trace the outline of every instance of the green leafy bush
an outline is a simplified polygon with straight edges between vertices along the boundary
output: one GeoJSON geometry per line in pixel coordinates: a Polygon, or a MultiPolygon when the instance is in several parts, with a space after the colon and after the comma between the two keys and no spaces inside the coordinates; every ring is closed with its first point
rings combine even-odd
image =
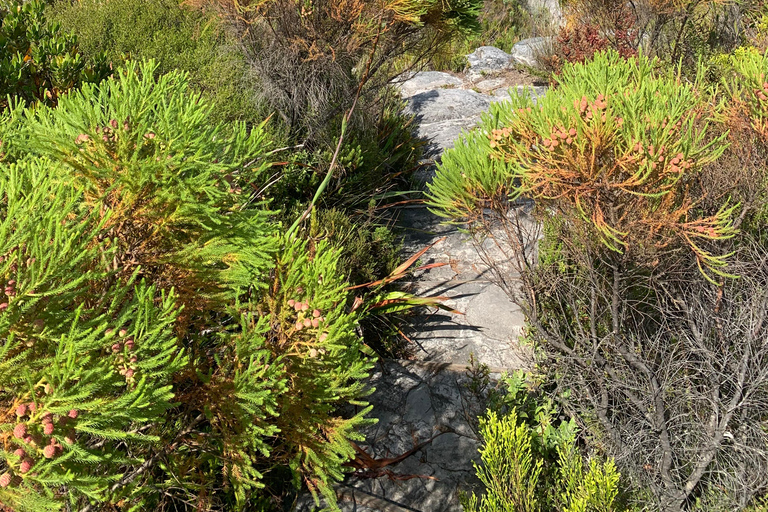
{"type": "Polygon", "coordinates": [[[7,96],[12,96],[18,100],[29,103],[40,102],[54,106],[61,95],[85,82],[98,82],[110,73],[102,56],[94,54],[90,61],[79,52],[76,38],[70,34],[62,31],[59,24],[50,22],[44,15],[46,5],[44,1],[36,0],[27,2],[4,0],[0,3],[0,110],[7,108],[7,96]]]}
{"type": "Polygon", "coordinates": [[[176,0],[87,0],[79,1],[59,0],[48,10],[47,15],[77,36],[80,51],[89,60],[103,54],[115,67],[126,59],[152,59],[157,61],[157,75],[177,70],[189,72],[189,83],[194,90],[201,92],[216,103],[214,113],[217,120],[238,119],[256,122],[262,115],[255,98],[255,81],[248,77],[248,71],[242,56],[237,50],[234,38],[227,35],[227,29],[214,15],[182,6],[176,0]]]}
{"type": "Polygon", "coordinates": [[[191,91],[185,75],[177,72],[157,77],[157,65],[130,63],[112,78],[62,97],[56,109],[42,108],[4,115],[3,122],[23,120],[22,128],[0,131],[12,139],[0,182],[0,273],[4,288],[0,306],[0,503],[21,512],[112,505],[130,509],[194,506],[206,510],[246,510],[279,505],[280,493],[295,493],[301,484],[333,506],[336,498],[329,485],[342,477],[358,427],[367,423],[363,380],[371,364],[355,331],[358,314],[346,310],[346,283],[338,267],[340,254],[323,242],[312,245],[283,237],[271,214],[245,191],[265,173],[268,139],[262,125],[249,130],[244,123],[224,124],[214,122],[214,105],[191,91]],[[347,403],[361,406],[357,414],[344,416],[337,412],[347,403]]]}
{"type": "Polygon", "coordinates": [[[533,396],[525,390],[526,373],[517,372],[506,383],[510,393],[505,399],[509,411],[500,415],[492,409],[480,421],[480,434],[482,438],[481,464],[475,464],[477,475],[485,488],[484,494],[479,497],[475,495],[462,497],[463,505],[468,512],[531,512],[540,510],[566,512],[607,512],[617,510],[616,502],[619,492],[618,484],[620,477],[612,460],[602,463],[593,456],[586,467],[576,444],[577,429],[574,420],[558,422],[556,410],[550,401],[533,396]]]}

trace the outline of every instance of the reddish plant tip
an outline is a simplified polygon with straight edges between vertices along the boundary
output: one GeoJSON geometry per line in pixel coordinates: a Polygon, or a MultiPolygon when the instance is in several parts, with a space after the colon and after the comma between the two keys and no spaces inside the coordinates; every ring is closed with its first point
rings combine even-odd
{"type": "Polygon", "coordinates": [[[129,368],[130,369],[127,369],[125,373],[125,377],[128,379],[131,379],[134,375],[134,370],[129,368]]]}
{"type": "Polygon", "coordinates": [[[303,303],[302,306],[301,310],[303,311],[307,311],[309,308],[309,304],[307,303],[303,303]]]}
{"type": "Polygon", "coordinates": [[[27,473],[32,467],[33,463],[34,462],[30,459],[28,458],[23,460],[20,464],[19,468],[19,472],[23,474],[27,473]]]}
{"type": "Polygon", "coordinates": [[[20,423],[15,426],[13,433],[15,438],[20,439],[24,439],[27,433],[27,425],[24,423],[20,423]]]}
{"type": "Polygon", "coordinates": [[[300,302],[295,302],[293,308],[294,306],[295,311],[301,311],[302,309],[303,304],[300,302]]]}
{"type": "Polygon", "coordinates": [[[297,321],[297,323],[295,325],[295,329],[298,330],[302,330],[304,326],[303,327],[303,322],[299,321],[297,321]]]}
{"type": "Polygon", "coordinates": [[[19,448],[14,451],[14,455],[20,458],[22,458],[26,456],[26,452],[21,448],[19,448]]]}
{"type": "Polygon", "coordinates": [[[105,334],[106,336],[110,336],[114,333],[114,329],[109,328],[111,329],[105,329],[105,334]]]}
{"type": "Polygon", "coordinates": [[[12,279],[7,282],[8,287],[9,286],[12,287],[16,284],[16,280],[12,279]]]}
{"type": "Polygon", "coordinates": [[[119,336],[122,337],[126,336],[127,334],[127,330],[125,329],[120,329],[119,332],[119,336]]]}
{"type": "Polygon", "coordinates": [[[47,445],[43,450],[43,454],[46,458],[50,459],[54,457],[56,453],[56,447],[52,445],[47,445]]]}
{"type": "Polygon", "coordinates": [[[328,334],[326,333],[322,333],[319,338],[320,341],[322,342],[326,340],[328,336],[328,334]]]}
{"type": "Polygon", "coordinates": [[[26,404],[20,404],[16,409],[16,415],[19,416],[24,416],[28,413],[28,408],[26,404]]]}
{"type": "Polygon", "coordinates": [[[116,343],[112,345],[112,351],[115,353],[119,352],[121,348],[121,344],[117,343],[116,343]]]}
{"type": "Polygon", "coordinates": [[[135,348],[135,343],[133,339],[132,338],[128,338],[130,339],[126,340],[125,345],[128,350],[131,351],[135,348]]]}
{"type": "Polygon", "coordinates": [[[320,322],[319,321],[317,318],[313,318],[311,322],[312,327],[316,328],[319,327],[320,322]]]}
{"type": "Polygon", "coordinates": [[[54,431],[54,424],[49,422],[48,422],[44,424],[43,431],[45,435],[52,435],[54,431]]]}
{"type": "Polygon", "coordinates": [[[52,413],[48,412],[45,412],[41,417],[41,422],[44,423],[52,422],[53,417],[52,413]]]}
{"type": "Polygon", "coordinates": [[[319,318],[321,315],[321,311],[317,309],[315,309],[312,314],[314,318],[319,318]]]}
{"type": "Polygon", "coordinates": [[[69,411],[67,416],[72,419],[76,419],[77,418],[79,414],[78,410],[74,409],[73,409],[69,411]]]}
{"type": "Polygon", "coordinates": [[[4,303],[0,303],[0,311],[3,311],[7,309],[9,305],[7,302],[2,302],[4,303]]]}
{"type": "Polygon", "coordinates": [[[292,299],[291,299],[287,301],[288,306],[290,307],[294,307],[296,301],[292,299]]]}
{"type": "Polygon", "coordinates": [[[312,321],[309,319],[304,319],[303,323],[304,325],[304,327],[310,327],[312,325],[312,321]]]}
{"type": "Polygon", "coordinates": [[[12,477],[9,473],[5,473],[2,475],[0,475],[0,487],[3,488],[7,487],[10,485],[12,477]]]}

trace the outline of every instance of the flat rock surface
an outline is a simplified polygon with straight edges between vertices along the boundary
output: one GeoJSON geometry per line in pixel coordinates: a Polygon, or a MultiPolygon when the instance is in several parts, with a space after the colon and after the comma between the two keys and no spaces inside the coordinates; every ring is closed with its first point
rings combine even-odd
{"type": "MultiPolygon", "coordinates": [[[[446,304],[458,312],[427,311],[414,319],[406,333],[413,343],[413,360],[382,360],[368,382],[377,389],[369,398],[377,423],[364,430],[365,441],[358,444],[371,456],[380,460],[409,455],[398,462],[376,470],[355,471],[336,487],[340,507],[345,512],[460,512],[459,492],[476,490],[478,485],[473,465],[479,458],[479,441],[475,430],[477,417],[484,412],[483,398],[469,394],[466,384],[472,380],[467,366],[471,358],[490,367],[493,374],[531,366],[530,352],[519,340],[525,320],[520,310],[496,284],[472,242],[455,227],[445,225],[423,205],[400,209],[398,224],[404,234],[404,256],[410,256],[426,246],[438,242],[422,258],[421,263],[445,263],[439,267],[417,273],[406,288],[420,296],[444,296],[446,304]]],[[[520,76],[507,69],[502,76],[483,77],[482,89],[494,94],[481,94],[471,89],[481,87],[468,75],[460,77],[446,73],[419,73],[399,86],[407,105],[406,112],[416,116],[418,135],[429,140],[428,157],[437,161],[444,150],[451,147],[463,131],[473,128],[492,103],[509,97],[509,91],[540,96],[546,88],[530,88],[531,80],[515,83],[510,77],[520,76]]],[[[306,512],[314,509],[313,501],[302,495],[297,511],[306,512]]],[[[429,181],[434,174],[428,171],[422,174],[422,182],[429,181]]],[[[486,244],[494,259],[504,258],[486,244]]],[[[480,55],[501,55],[486,48],[480,55]]]]}
{"type": "Polygon", "coordinates": [[[409,97],[422,92],[443,88],[460,87],[464,84],[462,79],[449,73],[436,71],[424,71],[413,74],[408,80],[397,81],[402,97],[409,97]]]}

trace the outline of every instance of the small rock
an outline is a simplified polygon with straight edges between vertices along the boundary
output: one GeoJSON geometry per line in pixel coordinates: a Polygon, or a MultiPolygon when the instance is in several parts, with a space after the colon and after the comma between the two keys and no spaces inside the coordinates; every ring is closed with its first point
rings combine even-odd
{"type": "Polygon", "coordinates": [[[474,87],[482,93],[486,93],[493,90],[498,89],[503,87],[506,81],[502,78],[495,78],[489,79],[482,80],[476,83],[474,87]]]}
{"type": "Polygon", "coordinates": [[[511,56],[515,62],[531,67],[535,67],[539,66],[538,57],[543,54],[549,53],[554,43],[554,37],[535,37],[522,40],[514,45],[512,49],[511,56]]]}
{"type": "Polygon", "coordinates": [[[482,76],[486,74],[494,73],[502,71],[510,67],[513,63],[513,59],[511,55],[498,48],[490,46],[483,46],[476,49],[473,53],[466,56],[468,64],[467,74],[473,77],[482,76]]]}

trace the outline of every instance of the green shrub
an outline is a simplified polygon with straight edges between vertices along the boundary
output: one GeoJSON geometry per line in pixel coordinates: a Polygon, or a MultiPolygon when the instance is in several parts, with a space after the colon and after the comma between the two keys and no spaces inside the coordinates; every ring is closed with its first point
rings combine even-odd
{"type": "Polygon", "coordinates": [[[108,80],[62,96],[57,108],[23,112],[24,126],[12,135],[14,150],[0,166],[0,274],[5,292],[0,298],[0,504],[22,512],[112,505],[134,510],[194,506],[206,510],[247,510],[278,505],[271,492],[296,493],[300,484],[335,505],[331,484],[342,477],[368,408],[362,400],[366,393],[362,380],[372,366],[355,331],[358,315],[347,310],[346,282],[339,268],[339,253],[323,241],[313,245],[284,238],[271,214],[240,191],[265,174],[267,138],[264,128],[214,122],[213,105],[191,90],[185,76],[177,71],[157,78],[157,65],[131,63],[108,80]],[[341,415],[338,411],[346,404],[362,406],[357,414],[341,415]]]}
{"type": "Polygon", "coordinates": [[[0,4],[0,111],[8,107],[7,100],[8,95],[27,103],[42,102],[49,105],[55,105],[61,95],[85,82],[97,82],[108,75],[109,70],[100,55],[93,54],[90,63],[78,50],[76,38],[60,29],[60,25],[47,20],[44,14],[46,4],[39,0],[24,2],[12,0],[3,0],[0,4]]]}
{"type": "Polygon", "coordinates": [[[462,502],[467,512],[523,512],[546,511],[573,512],[607,512],[617,510],[616,502],[619,492],[618,484],[620,476],[612,460],[602,463],[593,456],[586,467],[576,444],[577,429],[573,420],[558,422],[556,410],[550,401],[534,397],[523,388],[528,375],[518,372],[506,381],[510,391],[505,400],[509,411],[501,415],[491,409],[480,421],[480,432],[484,445],[480,450],[482,464],[475,464],[478,477],[486,489],[479,499],[476,495],[462,497],[462,502]]]}
{"type": "Polygon", "coordinates": [[[157,61],[157,75],[177,70],[189,72],[190,86],[215,101],[216,106],[215,119],[239,119],[255,122],[262,116],[255,98],[255,81],[248,78],[248,70],[242,56],[236,49],[236,41],[227,34],[226,28],[214,15],[184,7],[174,0],[84,0],[80,1],[58,0],[47,14],[77,36],[80,50],[88,60],[103,55],[116,66],[128,59],[138,60],[151,59],[157,61]]]}
{"type": "Polygon", "coordinates": [[[722,136],[710,142],[705,140],[707,127],[699,122],[707,97],[695,85],[680,83],[674,77],[655,73],[652,61],[644,57],[625,59],[613,51],[599,54],[586,66],[565,66],[557,90],[534,103],[529,97],[521,95],[511,98],[515,114],[503,128],[498,128],[489,133],[490,158],[503,160],[506,164],[464,167],[453,164],[454,160],[481,157],[465,155],[474,151],[464,144],[452,151],[463,154],[444,161],[430,187],[431,204],[441,216],[473,222],[483,221],[483,209],[488,207],[500,213],[513,200],[526,196],[555,209],[565,217],[579,219],[594,238],[618,253],[630,250],[647,253],[653,259],[653,246],[680,243],[689,247],[696,255],[701,267],[714,272],[725,262],[700,247],[702,242],[730,237],[734,233],[730,218],[734,209],[725,207],[711,215],[690,208],[696,196],[690,185],[704,167],[722,154],[726,146],[722,136]]]}

